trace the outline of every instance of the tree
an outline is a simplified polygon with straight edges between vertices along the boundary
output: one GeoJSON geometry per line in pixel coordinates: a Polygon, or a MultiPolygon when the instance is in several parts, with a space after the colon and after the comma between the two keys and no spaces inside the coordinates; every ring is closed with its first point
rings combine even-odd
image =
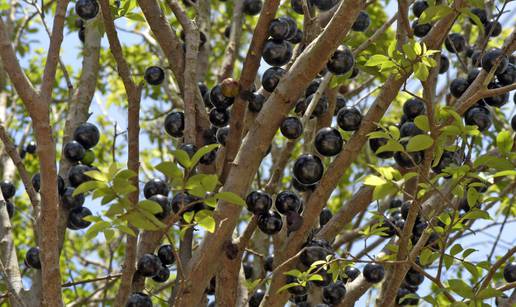
{"type": "Polygon", "coordinates": [[[516,117],[508,103],[516,82],[516,34],[506,14],[516,8],[511,1],[452,0],[448,1],[278,0],[193,1],[119,0],[62,0],[32,1],[0,0],[0,137],[1,141],[0,248],[0,302],[13,306],[208,306],[297,306],[410,305],[481,306],[492,303],[508,307],[516,303],[516,249],[513,238],[516,148],[514,140],[516,117]]]}

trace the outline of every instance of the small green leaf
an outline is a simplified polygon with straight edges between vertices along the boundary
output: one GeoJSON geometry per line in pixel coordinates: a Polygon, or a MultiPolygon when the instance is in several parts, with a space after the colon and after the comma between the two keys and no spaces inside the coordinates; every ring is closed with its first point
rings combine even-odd
{"type": "Polygon", "coordinates": [[[474,295],[472,288],[466,284],[463,280],[457,279],[452,279],[448,281],[449,286],[451,290],[461,296],[461,297],[466,298],[473,299],[474,295]]]}
{"type": "Polygon", "coordinates": [[[365,66],[377,66],[382,64],[386,62],[390,62],[391,61],[387,56],[380,54],[375,54],[377,55],[372,55],[369,59],[365,64],[365,66]]]}
{"type": "Polygon", "coordinates": [[[364,180],[364,184],[366,185],[373,186],[377,186],[382,185],[386,183],[386,180],[383,178],[379,177],[375,175],[368,175],[364,180]]]}
{"type": "Polygon", "coordinates": [[[403,145],[402,145],[398,142],[394,140],[388,140],[386,144],[380,147],[376,152],[376,154],[379,154],[383,152],[394,152],[403,151],[403,145]]]}
{"type": "Polygon", "coordinates": [[[101,181],[105,182],[109,180],[108,179],[105,175],[100,172],[96,170],[91,170],[93,171],[88,171],[84,172],[84,174],[95,180],[101,181]]]}
{"type": "Polygon", "coordinates": [[[107,186],[105,182],[97,181],[87,181],[78,186],[74,191],[72,195],[74,197],[80,194],[81,194],[100,188],[107,187],[107,186]]]}
{"type": "Polygon", "coordinates": [[[230,192],[220,192],[216,194],[215,193],[215,198],[219,200],[222,200],[236,205],[245,206],[246,204],[244,200],[241,197],[234,193],[230,192]]]}
{"type": "Polygon", "coordinates": [[[190,168],[192,164],[189,155],[183,150],[173,150],[175,151],[171,151],[171,153],[174,157],[179,163],[179,164],[185,168],[190,168]]]}
{"type": "Polygon", "coordinates": [[[428,135],[424,134],[420,134],[422,135],[417,135],[409,139],[408,143],[406,147],[407,152],[414,152],[421,151],[427,149],[431,147],[433,143],[433,139],[428,135]]]}
{"type": "Polygon", "coordinates": [[[430,130],[430,126],[428,118],[426,115],[418,115],[414,120],[414,124],[420,129],[424,131],[428,131],[430,130]]]}
{"type": "Polygon", "coordinates": [[[422,24],[431,22],[435,20],[438,20],[444,17],[453,12],[453,9],[447,5],[437,5],[435,6],[431,6],[424,10],[419,19],[419,23],[422,24]]]}
{"type": "Polygon", "coordinates": [[[510,153],[514,144],[514,141],[509,131],[503,130],[505,131],[500,132],[497,137],[496,140],[497,147],[500,152],[504,154],[510,153]]]}
{"type": "Polygon", "coordinates": [[[143,200],[138,203],[138,205],[139,207],[144,210],[152,214],[155,214],[163,212],[163,208],[156,202],[151,200],[143,200]]]}
{"type": "Polygon", "coordinates": [[[426,81],[428,77],[429,73],[428,67],[422,63],[420,62],[414,64],[414,75],[421,81],[426,81]]]}
{"type": "Polygon", "coordinates": [[[216,149],[221,145],[217,144],[209,144],[211,145],[206,145],[201,148],[195,153],[191,159],[191,164],[192,166],[196,165],[203,156],[208,153],[216,149]]]}
{"type": "Polygon", "coordinates": [[[199,227],[200,226],[207,230],[208,232],[213,233],[215,230],[216,226],[216,222],[213,216],[213,212],[209,210],[202,210],[195,214],[194,220],[198,223],[199,227]]]}
{"type": "Polygon", "coordinates": [[[183,173],[179,167],[174,163],[169,161],[167,161],[159,164],[155,166],[155,170],[156,169],[162,173],[170,179],[175,178],[181,178],[183,177],[183,173]]]}

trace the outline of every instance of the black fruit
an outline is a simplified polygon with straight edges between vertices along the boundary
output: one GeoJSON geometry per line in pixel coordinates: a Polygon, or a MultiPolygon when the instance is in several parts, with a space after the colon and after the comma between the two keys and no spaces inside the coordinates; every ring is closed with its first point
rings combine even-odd
{"type": "Polygon", "coordinates": [[[296,117],[288,117],[283,120],[283,121],[280,127],[281,134],[288,139],[292,139],[290,140],[296,139],[302,135],[303,131],[303,127],[302,123],[300,119],[296,117]]]}
{"type": "Polygon", "coordinates": [[[222,127],[217,130],[216,135],[217,142],[223,146],[227,145],[226,144],[226,140],[229,133],[229,126],[224,126],[226,127],[222,127]]]}
{"type": "Polygon", "coordinates": [[[158,250],[157,254],[163,265],[171,265],[175,262],[175,258],[172,245],[168,244],[164,245],[162,245],[158,250]]]}
{"type": "Polygon", "coordinates": [[[455,152],[448,151],[444,151],[437,165],[432,167],[432,171],[437,174],[442,172],[444,169],[453,164],[458,165],[456,166],[460,165],[460,158],[459,153],[455,152]]]}
{"type": "Polygon", "coordinates": [[[417,306],[419,301],[419,298],[410,296],[411,297],[404,297],[410,294],[414,295],[418,295],[411,292],[411,291],[405,288],[400,288],[397,293],[396,298],[396,303],[401,306],[409,305],[413,306],[417,306]]]}
{"type": "Polygon", "coordinates": [[[15,212],[15,208],[13,204],[9,201],[6,201],[6,209],[8,213],[9,218],[12,219],[12,216],[13,218],[15,212]]]}
{"type": "Polygon", "coordinates": [[[99,5],[96,0],[78,0],[76,3],[75,8],[76,14],[81,18],[85,20],[91,19],[95,17],[98,14],[99,10],[99,5]]]}
{"type": "Polygon", "coordinates": [[[278,84],[285,73],[285,70],[280,67],[272,67],[268,69],[264,72],[264,73],[261,80],[262,85],[265,90],[272,93],[278,84]]]}
{"type": "Polygon", "coordinates": [[[480,73],[480,69],[478,68],[473,68],[468,72],[467,79],[468,83],[471,84],[473,83],[479,74],[480,73]]]}
{"type": "Polygon", "coordinates": [[[505,72],[509,63],[508,58],[503,53],[500,49],[494,49],[485,53],[481,59],[481,67],[485,70],[489,72],[495,65],[497,61],[501,58],[500,62],[495,71],[495,74],[501,74],[505,72]]]}
{"type": "Polygon", "coordinates": [[[153,305],[150,297],[147,295],[143,293],[139,292],[133,292],[129,297],[127,302],[126,307],[152,307],[153,305]]]}
{"type": "Polygon", "coordinates": [[[287,38],[290,33],[290,25],[286,18],[276,18],[270,23],[269,30],[269,37],[270,35],[273,39],[280,40],[286,40],[287,38]]]}
{"type": "MultiPolygon", "coordinates": [[[[319,99],[310,117],[311,118],[319,117],[326,113],[328,109],[328,100],[327,96],[323,95],[319,99]]],[[[300,102],[297,103],[295,109],[296,113],[298,113],[298,111],[304,115],[305,112],[309,105],[313,99],[315,94],[308,96],[302,103],[300,102]]]]}
{"type": "Polygon", "coordinates": [[[363,32],[370,26],[371,21],[369,16],[367,12],[363,11],[360,11],[355,21],[352,26],[352,30],[354,31],[363,32]]]}
{"type": "Polygon", "coordinates": [[[362,115],[359,110],[355,107],[345,107],[340,110],[337,115],[337,123],[340,128],[346,131],[354,131],[358,129],[361,123],[362,119],[362,115]]]}
{"type": "Polygon", "coordinates": [[[497,78],[500,84],[506,86],[511,85],[516,82],[516,65],[509,63],[505,71],[501,74],[497,74],[497,78]]]}
{"type": "Polygon", "coordinates": [[[414,136],[425,133],[417,127],[414,123],[415,122],[408,121],[401,125],[400,130],[400,137],[410,137],[414,136]]]}
{"type": "Polygon", "coordinates": [[[371,150],[376,156],[380,158],[385,159],[391,158],[394,154],[394,152],[390,151],[380,152],[382,153],[376,153],[380,147],[381,147],[387,144],[388,140],[385,138],[370,138],[369,141],[369,145],[371,150]]]}
{"type": "Polygon", "coordinates": [[[346,290],[345,285],[342,281],[338,280],[334,283],[331,283],[331,284],[323,288],[323,301],[325,304],[332,305],[337,305],[341,302],[344,297],[346,293],[346,290]]]}
{"type": "Polygon", "coordinates": [[[7,200],[11,198],[14,197],[15,193],[16,193],[16,189],[14,185],[11,181],[5,180],[4,180],[0,182],[0,188],[2,192],[3,197],[6,201],[7,200]]]}
{"type": "Polygon", "coordinates": [[[250,112],[256,113],[260,112],[263,106],[266,101],[266,97],[264,95],[257,93],[253,93],[251,98],[248,103],[248,108],[250,112]]]}
{"type": "Polygon", "coordinates": [[[337,96],[336,99],[336,104],[334,114],[334,116],[336,116],[340,110],[346,106],[347,102],[342,96],[337,96]]]}
{"type": "Polygon", "coordinates": [[[100,133],[97,127],[93,124],[86,122],[80,125],[75,129],[74,134],[74,140],[81,144],[85,149],[89,149],[93,147],[98,144],[100,137],[100,133]]]}
{"type": "Polygon", "coordinates": [[[430,31],[432,29],[432,25],[429,23],[420,24],[417,19],[412,23],[412,28],[415,36],[418,37],[423,37],[427,35],[430,31]]]}
{"type": "MultiPolygon", "coordinates": [[[[507,93],[503,93],[503,94],[496,96],[492,96],[484,98],[482,101],[486,103],[487,105],[495,107],[500,107],[504,105],[508,102],[509,94],[507,93]]],[[[496,82],[492,82],[487,85],[488,89],[492,89],[501,88],[502,86],[496,82]]]]}
{"type": "Polygon", "coordinates": [[[69,228],[74,229],[83,229],[89,227],[91,224],[91,222],[83,219],[86,217],[92,215],[92,212],[87,208],[82,206],[80,207],[76,207],[72,209],[69,213],[68,220],[68,224],[69,228]]]}
{"type": "Polygon", "coordinates": [[[302,30],[296,29],[296,31],[293,37],[288,39],[289,42],[293,44],[298,44],[302,41],[304,34],[302,30]]]}
{"type": "Polygon", "coordinates": [[[337,155],[341,151],[343,144],[343,139],[340,133],[337,129],[331,127],[327,127],[319,130],[316,135],[314,140],[314,144],[317,151],[322,155],[327,157],[337,155]]]}
{"type": "Polygon", "coordinates": [[[511,283],[516,281],[516,262],[511,262],[513,263],[508,263],[505,267],[503,271],[503,275],[506,282],[511,283]]]}
{"type": "Polygon", "coordinates": [[[307,185],[300,183],[294,176],[292,179],[292,187],[296,190],[300,192],[314,191],[317,186],[317,184],[307,185]]]}
{"type": "Polygon", "coordinates": [[[163,219],[167,217],[170,213],[172,209],[168,197],[160,194],[157,194],[150,197],[149,200],[153,201],[159,204],[162,209],[162,212],[156,214],[155,216],[159,219],[163,219]]]}
{"type": "Polygon", "coordinates": [[[333,253],[329,248],[317,245],[309,245],[304,248],[299,257],[301,263],[308,267],[312,265],[315,261],[324,260],[327,256],[332,254],[333,253]]]}
{"type": "Polygon", "coordinates": [[[464,116],[466,125],[476,125],[480,131],[484,131],[490,127],[492,123],[491,116],[491,112],[485,107],[477,105],[467,110],[464,116]]]}
{"type": "MultiPolygon", "coordinates": [[[[307,288],[300,285],[299,285],[288,288],[287,291],[291,294],[297,296],[302,296],[306,294],[307,292],[307,288]]],[[[287,275],[286,278],[286,284],[295,283],[299,283],[296,277],[289,275],[287,275]]]]}
{"type": "Polygon", "coordinates": [[[511,120],[511,126],[514,132],[515,130],[516,132],[516,115],[514,115],[511,120]]]}
{"type": "Polygon", "coordinates": [[[267,272],[272,272],[274,269],[274,256],[268,256],[265,258],[264,265],[264,270],[267,272]]]}
{"type": "Polygon", "coordinates": [[[298,212],[303,205],[302,201],[297,194],[294,193],[290,191],[282,191],[276,196],[275,205],[275,206],[279,213],[285,214],[290,211],[294,212],[298,212]]]}
{"type": "Polygon", "coordinates": [[[253,191],[247,195],[246,200],[247,209],[251,212],[255,214],[263,214],[267,212],[271,208],[272,204],[272,200],[271,196],[267,193],[261,190],[253,191]]]}
{"type": "Polygon", "coordinates": [[[263,51],[262,56],[266,63],[272,66],[282,66],[288,63],[291,58],[293,53],[292,50],[292,44],[286,40],[270,39],[265,42],[263,51]]]}
{"type": "Polygon", "coordinates": [[[412,152],[408,153],[401,152],[397,152],[394,154],[394,158],[396,162],[400,167],[408,169],[420,164],[423,162],[424,155],[424,151],[420,151],[416,152],[412,152]]]}
{"type": "Polygon", "coordinates": [[[165,117],[165,118],[164,124],[165,130],[170,136],[175,137],[182,137],[184,132],[185,124],[185,117],[183,112],[179,111],[174,111],[170,113],[165,117]]]}
{"type": "Polygon", "coordinates": [[[156,255],[152,254],[144,254],[138,261],[137,266],[137,270],[141,276],[148,277],[152,277],[158,274],[159,271],[163,265],[160,260],[156,255]]]}
{"type": "MultiPolygon", "coordinates": [[[[295,12],[303,15],[304,13],[303,9],[303,5],[302,4],[304,0],[290,0],[291,6],[294,11],[295,12]]],[[[311,1],[307,2],[310,3],[310,2],[311,1]]]]}
{"type": "Polygon", "coordinates": [[[178,147],[178,150],[182,150],[182,151],[186,152],[190,159],[191,158],[192,158],[195,153],[197,152],[197,148],[195,144],[183,143],[178,147]]]}
{"type": "Polygon", "coordinates": [[[328,71],[337,75],[341,75],[346,73],[352,69],[354,65],[355,61],[353,55],[351,51],[348,47],[341,45],[335,52],[327,63],[327,67],[328,71]]]}
{"type": "MultiPolygon", "coordinates": [[[[332,282],[332,275],[330,275],[325,269],[322,269],[318,270],[317,274],[322,277],[322,280],[317,280],[310,282],[317,286],[320,287],[324,287],[329,286],[332,282]]],[[[322,304],[319,305],[327,306],[328,305],[322,304]]]]}
{"type": "Polygon", "coordinates": [[[262,8],[262,1],[260,0],[244,0],[243,7],[243,12],[247,15],[253,16],[259,14],[262,8]]]}
{"type": "Polygon", "coordinates": [[[265,292],[261,289],[257,289],[254,293],[249,299],[249,307],[259,307],[259,306],[265,295],[265,292]]]}
{"type": "Polygon", "coordinates": [[[37,149],[37,145],[36,142],[32,141],[31,141],[26,145],[25,150],[26,152],[30,154],[35,154],[37,149]]]}
{"type": "Polygon", "coordinates": [[[319,224],[321,227],[327,224],[333,216],[332,212],[327,208],[323,208],[319,216],[319,224]]]}
{"type": "Polygon", "coordinates": [[[281,229],[283,225],[283,223],[281,217],[277,212],[270,211],[259,215],[257,224],[259,229],[266,234],[271,235],[278,233],[281,229]]]}
{"type": "Polygon", "coordinates": [[[92,178],[85,174],[85,172],[91,171],[93,169],[88,166],[83,164],[78,164],[71,167],[68,172],[68,178],[69,182],[72,187],[77,187],[83,183],[93,180],[92,178]]]}
{"type": "Polygon", "coordinates": [[[441,54],[440,59],[440,61],[439,74],[443,74],[447,72],[449,68],[450,63],[448,57],[445,57],[447,56],[441,54]]]}
{"type": "Polygon", "coordinates": [[[450,84],[450,92],[454,97],[458,98],[464,94],[469,86],[469,82],[465,79],[461,78],[458,78],[453,80],[450,84]]]}
{"type": "Polygon", "coordinates": [[[360,274],[360,270],[358,268],[351,266],[347,266],[345,269],[344,274],[345,272],[346,276],[343,280],[345,283],[354,281],[360,274]]]}
{"type": "Polygon", "coordinates": [[[484,24],[486,34],[488,34],[490,35],[488,36],[495,37],[500,35],[502,31],[502,27],[501,23],[495,20],[494,20],[484,24]]]}
{"type": "Polygon", "coordinates": [[[366,264],[363,270],[363,275],[366,281],[370,283],[377,283],[383,280],[385,273],[384,267],[382,265],[373,263],[370,263],[366,264]]]}
{"type": "Polygon", "coordinates": [[[414,15],[415,16],[419,18],[424,11],[425,10],[429,7],[427,1],[426,1],[419,0],[415,2],[412,7],[412,11],[414,15]]]}
{"type": "Polygon", "coordinates": [[[27,267],[37,269],[41,269],[40,253],[40,249],[37,247],[32,247],[27,251],[24,262],[27,267]]]}
{"type": "Polygon", "coordinates": [[[212,110],[211,108],[209,115],[209,119],[211,124],[217,127],[222,127],[228,124],[230,115],[228,109],[221,109],[213,108],[212,110]]]}
{"type": "Polygon", "coordinates": [[[414,269],[410,268],[405,277],[405,282],[409,284],[414,286],[418,286],[423,283],[424,279],[424,275],[420,273],[414,269]]]}
{"type": "Polygon", "coordinates": [[[161,283],[167,282],[166,281],[169,279],[170,275],[170,271],[166,266],[162,266],[161,268],[156,275],[151,278],[156,282],[161,283]]]}
{"type": "Polygon", "coordinates": [[[316,92],[320,85],[322,80],[319,78],[315,78],[317,79],[313,79],[308,86],[305,91],[305,97],[307,97],[315,93],[317,93],[316,92]]]}
{"type": "Polygon", "coordinates": [[[70,209],[81,207],[84,204],[85,198],[84,194],[79,194],[75,196],[72,196],[75,189],[72,187],[66,187],[61,198],[62,203],[65,208],[70,209]]]}
{"type": "Polygon", "coordinates": [[[403,111],[406,116],[410,119],[413,119],[418,116],[423,114],[427,111],[426,110],[424,102],[420,99],[416,98],[411,98],[404,103],[403,107],[403,111]]]}
{"type": "Polygon", "coordinates": [[[465,50],[466,45],[466,41],[463,35],[456,33],[453,33],[449,34],[445,41],[445,46],[448,51],[452,53],[459,53],[465,50]]]}
{"type": "MultiPolygon", "coordinates": [[[[40,191],[41,183],[41,178],[40,173],[36,173],[32,178],[31,182],[36,192],[39,192],[40,191]]],[[[64,191],[65,187],[65,183],[63,178],[59,175],[58,176],[58,191],[60,195],[62,195],[64,191]]]]}
{"type": "Polygon", "coordinates": [[[248,263],[244,263],[242,266],[244,271],[245,279],[248,280],[252,278],[254,274],[254,269],[252,265],[253,264],[248,263]]]}
{"type": "MultiPolygon", "coordinates": [[[[487,21],[487,14],[486,10],[479,8],[472,8],[470,11],[479,18],[480,22],[484,25],[487,21]]],[[[476,24],[470,17],[470,21],[471,21],[473,25],[477,25],[476,24]]]]}
{"type": "Polygon", "coordinates": [[[217,84],[216,86],[212,88],[209,95],[211,104],[216,108],[222,109],[226,109],[234,103],[234,98],[230,97],[227,97],[223,95],[222,88],[220,84],[217,84]]]}
{"type": "Polygon", "coordinates": [[[312,0],[312,2],[319,10],[323,11],[327,11],[337,4],[338,0],[312,0]]]}
{"type": "Polygon", "coordinates": [[[293,169],[293,173],[295,177],[300,183],[308,185],[314,184],[318,182],[322,177],[324,171],[324,167],[320,158],[316,156],[309,154],[304,154],[298,158],[294,164],[293,169]]]}
{"type": "Polygon", "coordinates": [[[165,77],[165,73],[163,69],[161,67],[155,66],[150,66],[145,70],[144,77],[145,81],[149,84],[154,86],[159,85],[163,82],[165,77]]]}
{"type": "Polygon", "coordinates": [[[68,143],[64,146],[63,152],[66,159],[72,162],[78,162],[82,160],[85,154],[85,149],[81,144],[74,140],[68,143]]]}

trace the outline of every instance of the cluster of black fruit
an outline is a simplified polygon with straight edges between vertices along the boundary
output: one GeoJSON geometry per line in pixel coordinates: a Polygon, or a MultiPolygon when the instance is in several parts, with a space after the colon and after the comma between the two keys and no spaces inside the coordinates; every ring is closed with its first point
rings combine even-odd
{"type": "Polygon", "coordinates": [[[82,43],[85,41],[85,28],[84,21],[86,21],[94,18],[98,15],[99,9],[99,3],[95,0],[79,0],[76,2],[75,9],[76,13],[80,18],[76,20],[76,27],[79,29],[78,36],[82,43]]]}
{"type": "Polygon", "coordinates": [[[162,212],[155,214],[156,218],[162,220],[169,216],[171,212],[178,213],[192,212],[197,212],[201,210],[207,209],[211,210],[212,208],[203,203],[200,198],[183,191],[175,193],[174,197],[170,200],[168,196],[170,192],[168,184],[160,178],[154,178],[145,183],[143,191],[145,198],[160,205],[162,212]]]}
{"type": "MultiPolygon", "coordinates": [[[[145,254],[138,260],[136,274],[146,278],[152,278],[155,282],[162,283],[166,282],[169,278],[170,274],[169,266],[173,265],[175,261],[175,257],[172,245],[167,244],[159,247],[157,251],[157,255],[149,253],[145,254]]],[[[129,296],[126,307],[148,307],[152,306],[152,300],[148,295],[141,292],[134,292],[129,296]]]]}
{"type": "Polygon", "coordinates": [[[297,230],[301,226],[302,222],[301,214],[303,210],[303,201],[296,193],[289,191],[283,191],[277,194],[275,201],[275,210],[271,210],[272,204],[272,197],[267,193],[261,190],[256,190],[249,193],[246,198],[247,209],[257,216],[257,224],[259,229],[266,234],[273,235],[279,232],[283,226],[283,222],[280,213],[286,216],[287,224],[289,232],[297,230]]]}
{"type": "Polygon", "coordinates": [[[15,212],[15,208],[13,204],[11,199],[15,196],[16,191],[16,187],[15,186],[12,182],[7,180],[3,180],[0,184],[1,191],[5,202],[9,218],[13,217],[15,212]]]}
{"type": "Polygon", "coordinates": [[[33,141],[29,141],[25,146],[25,147],[20,149],[19,152],[20,158],[23,159],[26,157],[26,154],[30,154],[33,155],[35,154],[37,149],[37,145],[36,142],[33,141]]]}
{"type": "MultiPolygon", "coordinates": [[[[91,222],[85,221],[84,217],[92,214],[90,210],[83,206],[86,197],[82,194],[73,195],[75,189],[83,183],[92,180],[85,172],[97,169],[91,165],[96,157],[91,149],[98,144],[100,137],[100,133],[97,127],[93,124],[86,122],[78,126],[74,132],[74,139],[68,143],[64,145],[63,152],[66,159],[75,164],[69,168],[67,176],[69,186],[61,188],[59,186],[59,190],[61,197],[61,202],[64,207],[70,211],[67,225],[69,229],[75,230],[79,229],[83,229],[89,226],[91,222]]],[[[33,178],[33,183],[38,191],[40,184],[40,177],[37,173],[33,178]]],[[[58,183],[61,184],[61,178],[58,183]]]]}

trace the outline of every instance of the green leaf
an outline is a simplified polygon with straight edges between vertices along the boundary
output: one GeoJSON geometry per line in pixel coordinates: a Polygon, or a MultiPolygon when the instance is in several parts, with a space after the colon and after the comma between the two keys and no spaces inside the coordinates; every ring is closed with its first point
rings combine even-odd
{"type": "Polygon", "coordinates": [[[423,134],[419,135],[417,135],[409,139],[408,143],[406,147],[407,152],[412,152],[421,151],[427,149],[431,147],[433,143],[433,140],[429,135],[423,134]]]}
{"type": "Polygon", "coordinates": [[[213,216],[213,212],[209,210],[202,210],[195,214],[195,218],[194,219],[198,224],[200,226],[207,230],[208,232],[213,233],[215,230],[216,226],[216,222],[213,216]]]}
{"type": "Polygon", "coordinates": [[[113,181],[113,187],[112,187],[116,194],[120,195],[124,195],[137,191],[137,189],[132,183],[125,179],[121,179],[115,178],[113,181]]]}
{"type": "Polygon", "coordinates": [[[376,154],[379,154],[383,152],[394,152],[403,151],[403,145],[402,145],[398,142],[394,140],[388,140],[386,144],[380,147],[376,152],[376,154]]]}
{"type": "Polygon", "coordinates": [[[107,187],[107,185],[105,182],[97,181],[87,181],[78,186],[74,191],[72,195],[74,197],[80,194],[81,194],[100,188],[107,187]]]}
{"type": "Polygon", "coordinates": [[[188,153],[183,150],[173,150],[175,151],[171,151],[171,153],[174,157],[179,163],[179,164],[185,168],[190,168],[192,165],[190,158],[188,154],[188,153]]]}
{"type": "Polygon", "coordinates": [[[398,188],[397,185],[391,182],[387,182],[387,183],[382,185],[376,186],[373,192],[373,200],[376,200],[385,198],[386,196],[394,194],[398,192],[398,188]]]}
{"type": "Polygon", "coordinates": [[[106,242],[110,242],[113,239],[114,235],[114,230],[112,229],[106,229],[103,231],[106,242]]]}
{"type": "Polygon", "coordinates": [[[491,220],[491,218],[487,212],[480,210],[476,209],[478,210],[473,210],[466,213],[461,219],[462,220],[468,220],[480,219],[491,220]]]}
{"type": "Polygon", "coordinates": [[[294,269],[284,273],[284,275],[287,275],[295,277],[299,277],[302,273],[301,271],[297,269],[294,269]]]}
{"type": "Polygon", "coordinates": [[[474,188],[468,188],[467,193],[467,202],[469,207],[472,208],[476,205],[478,200],[480,196],[479,192],[474,188]]]}
{"type": "Polygon", "coordinates": [[[136,236],[136,233],[131,228],[126,225],[122,224],[121,224],[117,226],[118,229],[123,232],[131,236],[136,236]]]}
{"type": "Polygon", "coordinates": [[[421,81],[426,81],[428,77],[429,73],[428,67],[422,63],[420,62],[414,64],[414,73],[415,77],[421,81]]]}
{"type": "Polygon", "coordinates": [[[453,257],[454,256],[463,250],[462,246],[460,244],[456,244],[450,249],[450,253],[453,257]]]}
{"type": "Polygon", "coordinates": [[[156,202],[151,200],[143,200],[138,203],[138,205],[139,207],[144,210],[152,214],[155,214],[163,212],[163,208],[156,202]]]}
{"type": "Polygon", "coordinates": [[[377,186],[385,184],[387,182],[385,179],[375,175],[368,175],[364,180],[364,184],[366,185],[373,186],[377,186]]]}
{"type": "Polygon", "coordinates": [[[284,286],[277,290],[276,294],[280,293],[288,289],[293,287],[301,285],[298,283],[290,283],[285,285],[284,286]]]}
{"type": "Polygon", "coordinates": [[[464,298],[467,298],[472,299],[474,296],[473,290],[462,280],[458,279],[450,279],[448,282],[449,286],[451,290],[459,295],[464,298]]]}
{"type": "Polygon", "coordinates": [[[91,225],[86,232],[86,234],[85,236],[87,240],[90,240],[96,237],[99,232],[104,230],[105,229],[110,227],[110,223],[106,221],[101,221],[91,225]]]}
{"type": "Polygon", "coordinates": [[[496,141],[497,147],[500,152],[504,154],[511,152],[514,142],[510,132],[505,130],[501,132],[497,135],[496,141]]]}
{"type": "Polygon", "coordinates": [[[430,126],[428,118],[426,115],[418,115],[414,120],[414,124],[420,129],[424,131],[428,131],[430,130],[430,126]]]}
{"type": "Polygon", "coordinates": [[[215,193],[215,198],[219,200],[222,200],[236,205],[245,206],[246,204],[244,200],[241,197],[234,193],[230,192],[220,192],[216,194],[215,193]]]}
{"type": "Polygon", "coordinates": [[[196,165],[203,156],[208,153],[214,150],[220,146],[219,144],[209,144],[211,145],[206,145],[201,148],[195,153],[191,159],[191,164],[192,166],[196,165]]]}
{"type": "Polygon", "coordinates": [[[444,17],[453,12],[453,9],[447,5],[438,5],[434,6],[431,6],[424,10],[420,17],[418,21],[421,24],[423,24],[431,22],[435,20],[438,20],[444,17]]]}
{"type": "Polygon", "coordinates": [[[90,171],[84,172],[84,174],[95,180],[106,182],[108,181],[108,179],[105,175],[100,172],[96,170],[94,170],[90,171]]]}
{"type": "Polygon", "coordinates": [[[159,164],[155,166],[155,170],[156,169],[162,173],[170,179],[175,178],[181,178],[183,177],[183,173],[181,170],[174,162],[167,161],[159,164]]]}
{"type": "Polygon", "coordinates": [[[391,62],[391,61],[387,56],[380,54],[375,54],[377,55],[372,55],[369,59],[364,65],[367,66],[377,66],[387,62],[391,62]]]}
{"type": "Polygon", "coordinates": [[[323,279],[324,278],[320,275],[318,274],[314,274],[310,276],[307,280],[308,281],[322,281],[323,279]]]}
{"type": "Polygon", "coordinates": [[[188,211],[183,213],[183,219],[188,223],[192,223],[195,213],[194,211],[188,211]]]}
{"type": "Polygon", "coordinates": [[[478,299],[483,300],[495,297],[500,297],[502,294],[502,292],[489,286],[489,287],[486,288],[480,291],[476,297],[478,299]]]}
{"type": "MultiPolygon", "coordinates": [[[[472,12],[469,8],[463,8],[458,10],[462,12],[460,13],[467,16],[472,19],[475,24],[479,30],[480,32],[480,36],[483,36],[485,32],[485,29],[483,24],[479,17],[472,12]]],[[[479,5],[472,5],[475,6],[480,7],[484,6],[483,0],[474,0],[477,1],[481,4],[479,5]]],[[[468,1],[472,2],[474,1],[470,0],[468,1]]]]}
{"type": "Polygon", "coordinates": [[[407,43],[402,46],[402,48],[405,54],[410,61],[414,61],[417,57],[416,53],[414,52],[413,47],[411,43],[407,43]]]}

